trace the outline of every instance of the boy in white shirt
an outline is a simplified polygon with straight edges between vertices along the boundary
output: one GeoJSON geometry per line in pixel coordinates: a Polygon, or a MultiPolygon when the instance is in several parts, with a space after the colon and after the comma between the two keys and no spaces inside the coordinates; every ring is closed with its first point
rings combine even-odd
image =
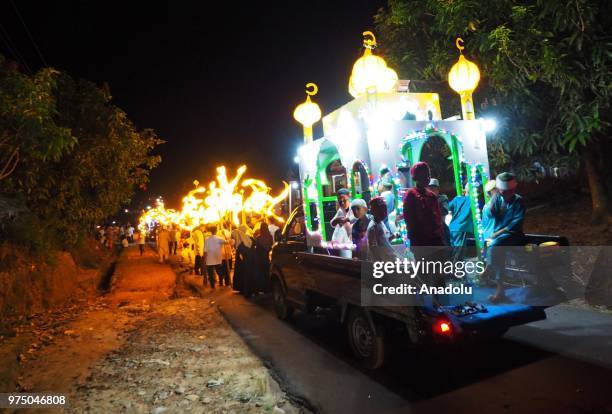
{"type": "Polygon", "coordinates": [[[215,270],[219,277],[219,282],[220,286],[229,286],[229,275],[227,271],[227,268],[222,265],[222,252],[224,245],[228,243],[226,240],[216,235],[217,231],[217,227],[211,227],[210,230],[212,234],[206,238],[205,245],[206,256],[205,260],[206,264],[206,268],[211,288],[215,289],[215,270]]]}
{"type": "Polygon", "coordinates": [[[337,191],[337,199],[339,208],[335,216],[331,219],[330,224],[335,228],[331,239],[335,249],[338,249],[339,254],[341,257],[352,258],[352,251],[347,246],[351,243],[352,225],[356,220],[356,219],[350,207],[351,203],[350,194],[349,190],[343,188],[337,191]]]}

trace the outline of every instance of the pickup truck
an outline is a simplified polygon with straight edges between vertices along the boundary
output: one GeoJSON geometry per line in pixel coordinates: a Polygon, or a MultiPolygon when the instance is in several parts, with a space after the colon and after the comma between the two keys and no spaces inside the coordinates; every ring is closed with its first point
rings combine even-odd
{"type": "MultiPolygon", "coordinates": [[[[324,249],[308,247],[303,208],[298,206],[292,213],[283,230],[281,238],[274,246],[271,253],[270,283],[276,315],[284,320],[290,319],[295,309],[312,313],[318,308],[330,309],[345,326],[350,346],[355,355],[367,368],[376,369],[384,364],[386,349],[386,338],[390,332],[399,330],[405,332],[413,345],[431,347],[434,343],[444,347],[457,342],[502,335],[511,327],[547,318],[543,306],[534,306],[518,303],[495,305],[484,302],[478,303],[470,301],[463,306],[439,306],[432,297],[423,297],[422,306],[415,307],[385,306],[366,307],[361,305],[361,260],[334,256],[324,249]]],[[[548,236],[530,236],[532,242],[553,241],[567,245],[567,240],[548,236]]],[[[486,292],[480,292],[473,297],[486,298],[486,292]]],[[[516,260],[512,264],[516,269],[516,260]]]]}

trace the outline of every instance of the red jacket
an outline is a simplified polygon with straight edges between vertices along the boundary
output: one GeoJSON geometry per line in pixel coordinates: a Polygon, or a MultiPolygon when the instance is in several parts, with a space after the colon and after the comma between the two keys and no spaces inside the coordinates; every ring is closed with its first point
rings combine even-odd
{"type": "Polygon", "coordinates": [[[440,209],[437,196],[432,192],[426,188],[420,189],[413,187],[408,190],[403,201],[403,214],[407,228],[409,238],[412,246],[440,246],[444,245],[443,238],[443,233],[440,209]]]}

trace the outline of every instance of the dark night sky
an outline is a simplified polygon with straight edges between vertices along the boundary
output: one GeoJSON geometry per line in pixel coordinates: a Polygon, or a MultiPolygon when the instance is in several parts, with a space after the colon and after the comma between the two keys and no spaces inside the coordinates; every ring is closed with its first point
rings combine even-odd
{"type": "MultiPolygon", "coordinates": [[[[304,99],[304,84],[314,80],[321,89],[316,99],[325,114],[348,101],[347,82],[352,64],[361,52],[361,32],[372,28],[372,17],[385,1],[363,0],[332,1],[222,2],[214,6],[202,1],[143,2],[137,1],[59,1],[13,0],[48,64],[74,76],[88,79],[98,83],[109,82],[115,104],[125,110],[139,128],[152,127],[167,143],[157,151],[163,156],[162,164],[153,172],[147,195],[164,195],[171,204],[190,188],[194,178],[207,181],[213,178],[215,165],[236,166],[244,162],[249,165],[248,175],[266,179],[272,185],[280,185],[302,140],[301,129],[292,118],[293,108],[304,99]]],[[[0,22],[18,51],[33,70],[40,68],[42,63],[15,12],[10,0],[1,0],[0,22]]],[[[1,41],[0,50],[7,56],[13,55],[1,41]]]]}

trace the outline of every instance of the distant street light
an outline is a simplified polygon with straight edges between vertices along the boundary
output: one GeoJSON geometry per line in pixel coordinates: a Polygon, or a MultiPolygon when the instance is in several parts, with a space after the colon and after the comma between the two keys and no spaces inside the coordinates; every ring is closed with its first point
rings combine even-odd
{"type": "Polygon", "coordinates": [[[298,157],[297,154],[294,158],[294,163],[298,164],[300,161],[299,155],[298,157]]]}

